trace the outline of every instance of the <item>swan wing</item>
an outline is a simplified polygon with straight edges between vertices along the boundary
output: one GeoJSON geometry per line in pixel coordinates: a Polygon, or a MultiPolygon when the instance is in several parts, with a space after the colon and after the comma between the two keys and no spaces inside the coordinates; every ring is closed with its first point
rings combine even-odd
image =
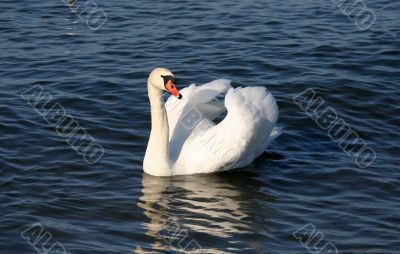
{"type": "Polygon", "coordinates": [[[166,110],[168,115],[168,119],[170,135],[170,141],[179,121],[185,120],[189,121],[184,117],[190,114],[194,107],[205,117],[212,120],[222,112],[226,110],[224,104],[224,97],[229,88],[231,88],[230,84],[230,80],[224,79],[219,79],[206,84],[198,86],[193,84],[181,90],[183,98],[180,100],[172,96],[169,97],[165,104],[166,110]]]}
{"type": "Polygon", "coordinates": [[[224,104],[224,98],[226,93],[230,87],[230,81],[225,79],[221,79],[199,86],[193,84],[188,87],[181,90],[183,98],[179,100],[172,96],[167,101],[165,105],[168,117],[169,131],[169,149],[171,161],[176,161],[183,145],[193,133],[200,117],[203,117],[211,121],[215,119],[219,115],[226,110],[224,104]]]}
{"type": "Polygon", "coordinates": [[[175,174],[183,174],[206,173],[242,167],[248,165],[267,148],[270,142],[280,134],[280,129],[274,128],[279,115],[276,101],[272,94],[263,87],[248,87],[246,88],[230,88],[225,97],[225,107],[227,110],[227,115],[219,124],[215,124],[212,119],[204,115],[201,120],[185,141],[175,165],[175,174]]]}

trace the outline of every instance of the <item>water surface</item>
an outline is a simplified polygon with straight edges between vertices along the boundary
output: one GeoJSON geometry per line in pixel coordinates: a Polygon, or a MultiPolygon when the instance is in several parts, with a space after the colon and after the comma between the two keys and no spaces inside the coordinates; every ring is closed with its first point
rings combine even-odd
{"type": "Polygon", "coordinates": [[[394,1],[363,1],[377,16],[376,22],[363,32],[330,1],[130,1],[126,0],[96,1],[98,7],[107,14],[107,22],[95,32],[86,24],[87,20],[60,1],[15,1],[3,0],[0,4],[0,173],[0,253],[37,253],[20,233],[35,223],[39,223],[53,236],[44,249],[59,241],[68,253],[174,253],[181,250],[168,229],[172,224],[187,233],[182,244],[194,239],[204,253],[311,253],[293,234],[305,225],[314,225],[316,232],[323,233],[323,243],[332,243],[340,253],[398,253],[400,248],[399,160],[399,92],[400,48],[398,20],[400,5],[394,1]],[[272,154],[259,158],[249,167],[231,172],[207,175],[158,178],[143,174],[142,163],[150,127],[150,115],[145,82],[150,71],[157,66],[170,67],[180,80],[180,88],[193,83],[202,84],[218,78],[230,78],[235,86],[266,86],[277,98],[280,111],[279,125],[284,127],[284,133],[270,148],[272,154]],[[293,97],[311,87],[325,102],[324,107],[330,107],[376,152],[376,158],[370,166],[362,168],[331,139],[328,133],[293,102],[293,97]],[[104,149],[104,155],[97,163],[88,164],[45,119],[20,96],[24,91],[40,84],[52,97],[52,102],[60,104],[104,149]]]}

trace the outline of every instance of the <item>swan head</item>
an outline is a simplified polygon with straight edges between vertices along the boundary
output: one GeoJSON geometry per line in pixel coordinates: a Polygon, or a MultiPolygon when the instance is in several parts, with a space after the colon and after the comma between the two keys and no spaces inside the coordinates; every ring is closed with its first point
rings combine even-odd
{"type": "Polygon", "coordinates": [[[168,69],[166,68],[155,68],[151,73],[149,77],[149,82],[154,88],[167,91],[171,94],[179,99],[183,98],[176,86],[177,81],[174,74],[168,69]]]}

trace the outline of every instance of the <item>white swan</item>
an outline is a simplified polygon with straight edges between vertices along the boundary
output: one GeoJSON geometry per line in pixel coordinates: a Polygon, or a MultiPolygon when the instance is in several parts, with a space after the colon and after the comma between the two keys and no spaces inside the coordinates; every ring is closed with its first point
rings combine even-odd
{"type": "Polygon", "coordinates": [[[278,118],[278,107],[272,94],[262,87],[231,88],[229,80],[217,80],[201,86],[197,86],[193,84],[179,92],[176,87],[176,82],[174,74],[166,68],[156,68],[150,73],[147,86],[151,109],[151,131],[143,164],[143,168],[146,173],[156,176],[166,176],[205,173],[215,172],[225,170],[247,166],[257,157],[263,153],[267,147],[282,131],[274,126],[278,118]],[[163,93],[165,89],[173,95],[164,104],[163,93]],[[215,123],[223,112],[227,112],[226,116],[219,123],[215,123]]]}

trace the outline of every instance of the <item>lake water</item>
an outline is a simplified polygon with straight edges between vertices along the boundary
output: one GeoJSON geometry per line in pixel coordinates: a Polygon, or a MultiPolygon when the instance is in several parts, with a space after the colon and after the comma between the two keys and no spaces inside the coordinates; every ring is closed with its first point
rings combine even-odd
{"type": "Polygon", "coordinates": [[[345,6],[333,1],[162,1],[79,1],[70,7],[61,0],[48,1],[2,0],[0,4],[0,243],[0,253],[108,253],[174,253],[178,252],[209,253],[363,253],[380,254],[399,253],[400,245],[399,97],[400,44],[398,23],[400,4],[395,1],[362,1],[371,12],[347,17],[345,6]],[[146,86],[147,75],[156,66],[168,67],[178,76],[180,89],[192,83],[202,84],[218,78],[230,78],[235,86],[267,86],[277,99],[280,112],[279,124],[285,133],[271,145],[268,153],[246,168],[218,174],[159,178],[143,174],[142,164],[150,127],[150,115],[146,86]],[[65,114],[78,123],[80,132],[73,136],[78,139],[84,135],[93,142],[75,149],[55,125],[53,119],[40,108],[44,105],[54,115],[65,114]],[[46,95],[48,100],[36,100],[38,94],[46,95]],[[82,149],[91,147],[93,154],[84,153],[82,149]],[[349,139],[339,133],[349,133],[349,139]]]}

